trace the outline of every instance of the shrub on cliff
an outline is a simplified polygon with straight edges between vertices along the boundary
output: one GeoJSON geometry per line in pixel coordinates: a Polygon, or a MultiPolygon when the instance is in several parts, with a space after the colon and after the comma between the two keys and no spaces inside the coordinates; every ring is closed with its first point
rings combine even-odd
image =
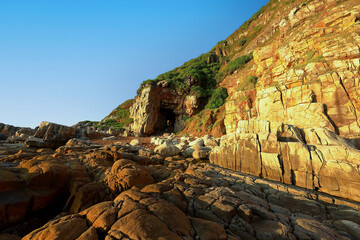
{"type": "Polygon", "coordinates": [[[185,63],[180,67],[174,69],[160,75],[154,80],[148,80],[143,82],[137,92],[139,94],[142,89],[148,84],[153,84],[160,81],[164,80],[168,82],[171,88],[179,90],[190,90],[191,86],[195,85],[200,87],[203,89],[211,89],[215,88],[216,84],[215,77],[220,68],[220,65],[218,61],[217,56],[212,53],[201,54],[200,56],[185,63]]]}
{"type": "Polygon", "coordinates": [[[230,75],[236,71],[236,70],[244,68],[247,63],[253,59],[253,52],[252,52],[247,55],[243,55],[239,57],[232,61],[230,61],[226,67],[219,71],[216,77],[217,82],[221,82],[226,76],[230,75]]]}
{"type": "Polygon", "coordinates": [[[239,85],[237,89],[239,91],[248,91],[254,89],[258,79],[256,76],[247,76],[239,85]]]}
{"type": "Polygon", "coordinates": [[[97,125],[97,127],[104,128],[108,127],[112,127],[114,129],[122,129],[127,126],[133,122],[133,120],[130,116],[130,112],[129,108],[133,105],[134,101],[134,99],[130,99],[128,100],[127,100],[121,104],[110,113],[107,117],[102,120],[102,122],[97,125]]]}
{"type": "Polygon", "coordinates": [[[226,99],[228,96],[228,94],[226,88],[220,87],[214,90],[208,103],[205,108],[214,109],[218,108],[224,104],[226,99]]]}

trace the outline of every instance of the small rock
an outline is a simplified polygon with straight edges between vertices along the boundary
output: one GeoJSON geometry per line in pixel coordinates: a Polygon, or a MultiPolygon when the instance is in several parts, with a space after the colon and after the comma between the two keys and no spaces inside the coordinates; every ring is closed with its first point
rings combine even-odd
{"type": "Polygon", "coordinates": [[[197,150],[199,151],[194,151],[192,156],[196,159],[205,159],[207,156],[207,152],[203,150],[197,150]]]}
{"type": "Polygon", "coordinates": [[[135,146],[139,145],[140,143],[138,139],[133,139],[130,143],[130,145],[135,146]]]}
{"type": "Polygon", "coordinates": [[[199,147],[203,147],[204,145],[204,140],[200,138],[197,139],[189,143],[189,146],[193,146],[198,145],[199,147]]]}
{"type": "Polygon", "coordinates": [[[112,136],[108,137],[104,137],[103,140],[108,141],[110,141],[111,139],[111,141],[116,139],[116,137],[115,136],[112,136]]]}
{"type": "Polygon", "coordinates": [[[187,148],[186,150],[182,152],[183,155],[188,157],[192,157],[195,150],[192,148],[187,148]]]}

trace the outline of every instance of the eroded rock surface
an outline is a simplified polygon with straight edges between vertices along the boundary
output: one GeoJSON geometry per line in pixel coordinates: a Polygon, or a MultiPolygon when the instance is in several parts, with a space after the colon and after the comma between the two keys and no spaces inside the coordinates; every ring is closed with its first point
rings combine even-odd
{"type": "MultiPolygon", "coordinates": [[[[14,160],[10,157],[1,159],[18,163],[16,167],[0,169],[7,177],[0,184],[8,184],[7,190],[0,193],[0,198],[9,200],[0,202],[0,218],[2,226],[25,219],[30,210],[35,212],[40,208],[50,204],[54,196],[67,194],[66,210],[57,217],[23,237],[23,239],[189,239],[310,239],[320,235],[325,239],[356,239],[360,205],[352,202],[318,192],[255,177],[217,167],[193,158],[180,155],[165,157],[157,154],[152,150],[120,143],[103,146],[91,144],[84,144],[79,140],[55,150],[37,150],[36,155],[29,159],[14,160]]],[[[283,133],[282,137],[292,137],[283,133]]]]}
{"type": "Polygon", "coordinates": [[[222,138],[220,147],[216,147],[211,153],[210,158],[211,163],[238,171],[269,179],[310,189],[317,190],[333,195],[350,199],[356,201],[360,201],[360,182],[359,161],[360,151],[358,150],[347,141],[329,130],[321,128],[300,129],[294,126],[275,122],[263,121],[244,120],[239,122],[239,127],[237,133],[227,135],[222,138]]]}

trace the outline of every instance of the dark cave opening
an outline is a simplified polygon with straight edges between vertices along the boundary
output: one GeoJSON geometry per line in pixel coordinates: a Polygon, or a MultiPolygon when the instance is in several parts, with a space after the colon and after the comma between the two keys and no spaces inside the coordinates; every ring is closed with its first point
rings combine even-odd
{"type": "Polygon", "coordinates": [[[170,132],[174,132],[174,124],[175,126],[176,115],[173,111],[169,109],[165,109],[161,108],[159,112],[159,115],[157,123],[155,128],[157,133],[170,132]]]}

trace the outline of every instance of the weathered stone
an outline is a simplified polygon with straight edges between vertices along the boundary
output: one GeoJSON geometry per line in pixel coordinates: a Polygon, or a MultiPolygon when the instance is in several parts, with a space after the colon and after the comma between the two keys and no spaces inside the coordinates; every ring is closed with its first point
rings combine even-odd
{"type": "Polygon", "coordinates": [[[180,153],[180,149],[173,145],[173,144],[166,142],[161,145],[157,147],[154,149],[155,153],[157,153],[164,156],[172,156],[176,155],[180,153]]]}
{"type": "Polygon", "coordinates": [[[164,131],[173,131],[177,132],[183,130],[184,126],[184,116],[191,116],[196,112],[199,106],[199,98],[193,95],[188,95],[188,93],[175,91],[170,88],[160,84],[156,86],[150,84],[144,87],[135,99],[135,102],[130,109],[130,117],[134,119],[134,121],[130,129],[136,133],[148,135],[153,133],[157,130],[164,131]]]}
{"type": "Polygon", "coordinates": [[[203,150],[197,150],[199,151],[194,151],[192,155],[195,159],[205,159],[207,156],[207,152],[203,150]]]}
{"type": "Polygon", "coordinates": [[[351,221],[347,220],[339,220],[334,222],[334,225],[338,230],[343,231],[348,233],[355,239],[360,239],[360,225],[351,221]]]}
{"type": "Polygon", "coordinates": [[[227,238],[225,230],[219,225],[213,222],[197,218],[191,218],[191,222],[195,230],[197,235],[199,236],[200,240],[213,239],[221,239],[225,240],[227,238]]]}
{"type": "Polygon", "coordinates": [[[221,218],[224,222],[229,223],[234,215],[236,214],[236,209],[232,206],[228,204],[225,204],[220,201],[216,201],[211,205],[211,209],[214,214],[221,218]]]}
{"type": "Polygon", "coordinates": [[[146,210],[139,209],[131,212],[118,220],[112,225],[111,230],[118,231],[122,232],[128,236],[132,239],[167,239],[171,240],[182,239],[178,235],[171,231],[169,229],[166,225],[153,215],[149,214],[146,210]]]}
{"type": "Polygon", "coordinates": [[[300,217],[293,216],[290,218],[295,230],[293,232],[296,237],[300,239],[316,239],[314,240],[326,239],[333,240],[342,238],[340,235],[333,230],[322,224],[316,220],[315,219],[300,217]]]}
{"type": "Polygon", "coordinates": [[[256,239],[262,240],[279,239],[294,239],[294,236],[291,234],[290,229],[281,223],[279,222],[266,220],[264,221],[260,221],[254,224],[254,228],[256,239]]]}
{"type": "Polygon", "coordinates": [[[135,146],[139,145],[140,143],[138,139],[133,139],[130,143],[130,145],[135,146]]]}
{"type": "Polygon", "coordinates": [[[23,240],[33,240],[31,239],[42,240],[50,239],[59,240],[72,240],[77,238],[81,236],[88,228],[85,219],[81,218],[76,215],[70,215],[60,219],[54,220],[45,225],[41,228],[34,231],[24,237],[23,240]]]}
{"type": "Polygon", "coordinates": [[[0,193],[2,192],[14,190],[18,189],[24,186],[24,181],[20,178],[19,178],[17,174],[5,168],[0,167],[0,193]]]}
{"type": "Polygon", "coordinates": [[[129,160],[122,159],[115,162],[112,167],[110,173],[108,173],[105,180],[108,186],[112,191],[116,192],[120,192],[124,190],[128,189],[136,185],[145,185],[150,184],[154,182],[154,180],[151,175],[144,167],[137,164],[129,160]]]}

